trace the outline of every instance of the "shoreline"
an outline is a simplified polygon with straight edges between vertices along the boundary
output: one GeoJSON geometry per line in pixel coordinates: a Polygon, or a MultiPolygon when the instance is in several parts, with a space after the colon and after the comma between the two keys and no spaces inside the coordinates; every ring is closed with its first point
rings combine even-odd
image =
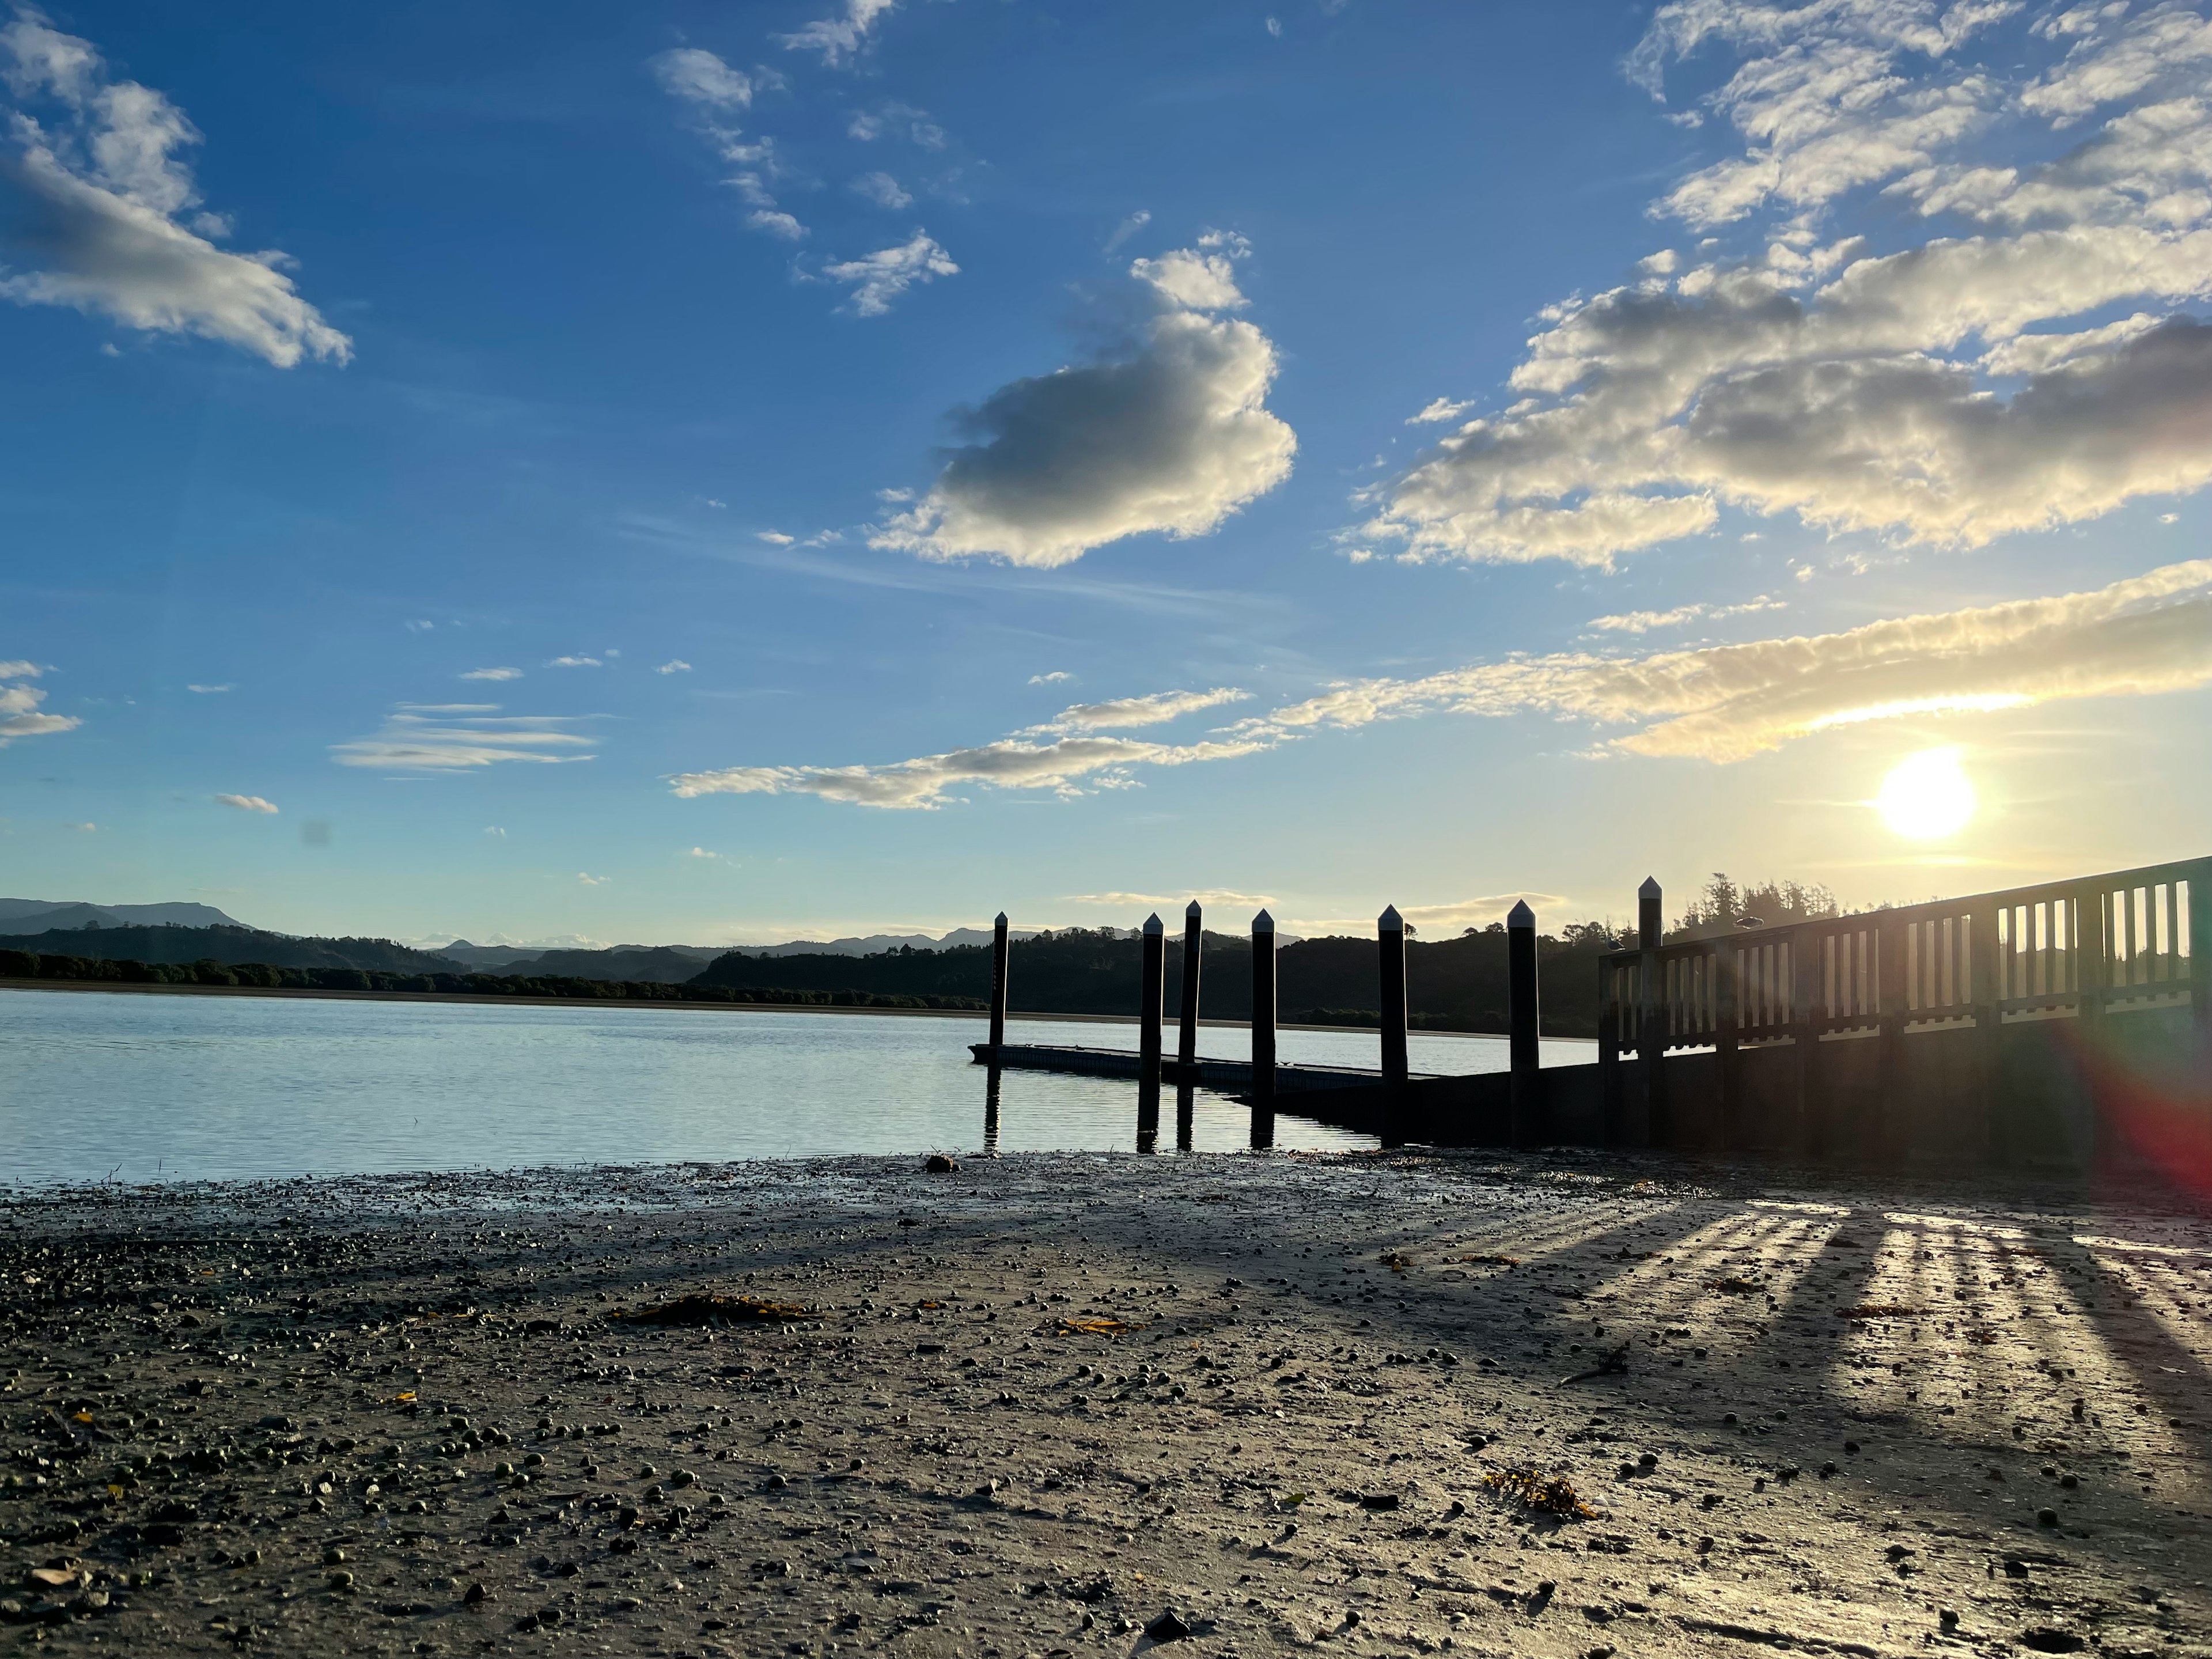
{"type": "Polygon", "coordinates": [[[0,1440],[26,1479],[0,1486],[0,1616],[33,1626],[48,1654],[638,1655],[1127,1656],[1170,1613],[1192,1659],[1311,1650],[1545,1659],[1692,1659],[1740,1644],[1875,1656],[2011,1650],[2202,1655],[2212,1643],[2212,1447],[2200,1385],[2212,1223],[2203,1212],[2015,1179],[1960,1187],[1603,1154],[1013,1155],[933,1175],[918,1158],[864,1158],[52,1193],[5,1202],[0,1269],[19,1290],[0,1376],[0,1440]]]}
{"type": "MultiPolygon", "coordinates": [[[[462,993],[362,991],[315,988],[167,984],[0,978],[0,990],[281,999],[574,1008],[623,1007],[630,1009],[748,1014],[794,1013],[988,1020],[986,1010],[842,1006],[817,1004],[731,1003],[490,995],[462,993]]],[[[1035,1012],[1009,1009],[1008,1021],[1137,1025],[1135,1016],[1035,1012]]],[[[1316,1025],[1282,1022],[1277,1030],[1376,1035],[1377,1027],[1316,1025]]],[[[1416,1030],[1409,1035],[1503,1042],[1506,1033],[1416,1030]]],[[[1199,1029],[1248,1030],[1247,1021],[1200,1018],[1199,1029]]],[[[1596,1044],[1595,1037],[1547,1036],[1541,1041],[1596,1044]]],[[[1170,1014],[1163,1024],[1179,1029],[1180,1022],[1170,1014]]]]}

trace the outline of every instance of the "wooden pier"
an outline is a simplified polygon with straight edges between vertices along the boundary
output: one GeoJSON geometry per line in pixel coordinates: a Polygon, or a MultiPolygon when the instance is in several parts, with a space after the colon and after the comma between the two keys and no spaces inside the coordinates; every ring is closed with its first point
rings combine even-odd
{"type": "MultiPolygon", "coordinates": [[[[977,1064],[995,1063],[1005,1068],[1140,1080],[1146,1058],[1138,1051],[1048,1045],[984,1042],[969,1045],[977,1064]]],[[[1254,1091],[1254,1066],[1250,1061],[1194,1056],[1190,1060],[1161,1059],[1158,1061],[1163,1082],[1174,1086],[1186,1084],[1249,1100],[1254,1091]]],[[[1276,1095],[1380,1087],[1385,1080],[1382,1072],[1360,1068],[1277,1063],[1273,1071],[1276,1095]]]]}

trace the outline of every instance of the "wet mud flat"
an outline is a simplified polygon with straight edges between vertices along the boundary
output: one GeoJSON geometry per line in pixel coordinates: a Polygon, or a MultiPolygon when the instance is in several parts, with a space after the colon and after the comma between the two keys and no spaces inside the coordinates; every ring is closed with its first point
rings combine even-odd
{"type": "Polygon", "coordinates": [[[2027,1653],[2212,1656],[2212,1221],[2162,1199],[2013,1185],[1983,1193],[1603,1157],[1391,1154],[1193,1157],[1019,1156],[931,1173],[920,1160],[864,1159],[6,1194],[0,1200],[0,1648],[76,1654],[795,1654],[1459,1653],[1523,1656],[2027,1653]]]}

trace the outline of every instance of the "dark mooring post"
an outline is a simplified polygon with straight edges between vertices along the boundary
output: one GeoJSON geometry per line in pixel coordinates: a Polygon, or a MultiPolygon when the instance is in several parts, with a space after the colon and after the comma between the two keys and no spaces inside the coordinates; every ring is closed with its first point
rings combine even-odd
{"type": "Polygon", "coordinates": [[[1253,981],[1250,1023],[1251,1057],[1252,1145],[1256,1150],[1272,1146],[1273,1139],[1277,1010],[1275,926],[1270,914],[1263,908],[1252,922],[1253,981]]]}
{"type": "Polygon", "coordinates": [[[1179,1013],[1178,1061],[1181,1075],[1185,1082],[1194,1082],[1200,1001],[1200,997],[1202,941],[1202,908],[1195,899],[1187,908],[1181,968],[1182,975],[1179,1013]]]}
{"type": "Polygon", "coordinates": [[[1139,1126],[1139,1152],[1150,1152],[1157,1149],[1162,1070],[1162,1026],[1164,1008],[1164,938],[1161,919],[1155,914],[1148,918],[1142,928],[1139,1126]]]}
{"type": "Polygon", "coordinates": [[[1649,878],[1638,889],[1639,1000],[1638,1032],[1646,1097],[1646,1145],[1662,1147],[1669,1143],[1671,1128],[1663,1062],[1668,1034],[1662,1023],[1659,951],[1663,929],[1662,889],[1655,878],[1649,878]]]}
{"type": "Polygon", "coordinates": [[[1510,1098],[1512,1142],[1517,1146],[1542,1145],[1547,1137],[1540,1065],[1539,984],[1534,915],[1525,902],[1516,902],[1507,919],[1510,1098]]]}
{"type": "Polygon", "coordinates": [[[1008,919],[1002,910],[994,920],[993,952],[993,981],[989,1020],[989,1039],[994,1065],[1004,1042],[1007,1004],[1009,950],[1008,919]]]}
{"type": "Polygon", "coordinates": [[[1381,1139],[1385,1146],[1404,1145],[1408,1070],[1407,1036],[1407,1003],[1404,922],[1394,906],[1389,906],[1378,919],[1378,952],[1380,1058],[1384,1091],[1383,1119],[1381,1139]]]}

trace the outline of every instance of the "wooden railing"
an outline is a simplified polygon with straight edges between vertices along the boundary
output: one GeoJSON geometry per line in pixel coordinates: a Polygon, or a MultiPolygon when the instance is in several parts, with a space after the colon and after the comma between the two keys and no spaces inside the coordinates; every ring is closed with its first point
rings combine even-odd
{"type": "Polygon", "coordinates": [[[2197,971],[2197,941],[2212,950],[2212,858],[2142,867],[2075,880],[1658,945],[1657,888],[1646,884],[1641,949],[1609,953],[1599,964],[1600,1056],[1609,1106],[1619,1099],[1618,1071],[1624,1054],[1645,1061],[1654,1125],[1665,1121],[1664,1056],[1670,1049],[1711,1048],[1721,1056],[1723,1117],[1732,1117],[1741,1096],[1735,1058],[1744,1048],[1787,1042],[1799,1048],[1802,1096],[1815,1092],[1823,1039],[1866,1034],[1883,1042],[1885,1079],[1895,1077],[1899,1045],[1909,1032],[1968,1026],[1995,1036],[2005,1024],[2041,1018],[2103,1019],[2112,1013],[2190,1005],[2200,1033],[2212,1036],[2212,970],[2197,971]]]}

